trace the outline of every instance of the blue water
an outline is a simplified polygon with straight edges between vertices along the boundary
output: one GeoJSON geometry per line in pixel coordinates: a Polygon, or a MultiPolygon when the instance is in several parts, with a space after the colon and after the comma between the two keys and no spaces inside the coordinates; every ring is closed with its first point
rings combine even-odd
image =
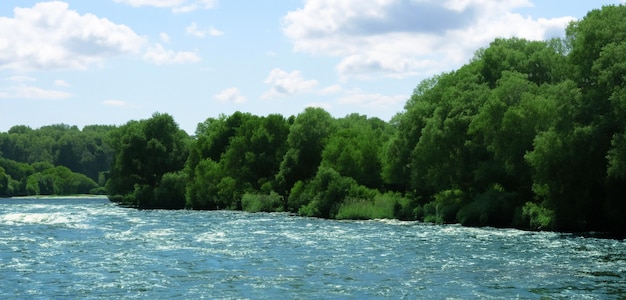
{"type": "Polygon", "coordinates": [[[0,299],[88,298],[92,299],[133,298],[167,299],[171,298],[304,299],[338,298],[355,299],[456,299],[480,298],[503,299],[575,298],[584,299],[618,299],[626,297],[626,241],[544,232],[526,232],[512,229],[468,228],[455,225],[439,226],[415,222],[383,221],[337,221],[297,217],[286,214],[247,213],[224,211],[156,211],[121,208],[103,199],[0,199],[0,299]]]}

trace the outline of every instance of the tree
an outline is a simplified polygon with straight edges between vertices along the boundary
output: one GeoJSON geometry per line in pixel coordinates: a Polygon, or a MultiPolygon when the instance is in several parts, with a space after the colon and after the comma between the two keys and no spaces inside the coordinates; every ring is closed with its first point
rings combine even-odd
{"type": "Polygon", "coordinates": [[[294,195],[295,201],[307,204],[297,209],[299,214],[307,216],[327,218],[334,218],[338,211],[341,204],[349,194],[352,187],[357,185],[354,179],[342,176],[332,168],[320,167],[315,177],[305,186],[302,194],[298,195],[294,195]],[[301,200],[303,198],[306,200],[301,200]]]}
{"type": "Polygon", "coordinates": [[[334,121],[330,114],[321,108],[315,108],[309,107],[295,118],[293,125],[291,125],[287,139],[287,150],[282,160],[277,178],[279,188],[278,192],[284,196],[287,196],[288,192],[297,181],[310,179],[314,176],[322,159],[322,152],[329,136],[334,129],[334,121]]]}
{"type": "Polygon", "coordinates": [[[380,156],[384,143],[389,139],[390,131],[386,123],[377,118],[369,119],[365,116],[361,116],[357,114],[351,114],[342,119],[337,120],[339,128],[330,135],[326,146],[322,153],[322,160],[321,164],[332,168],[344,176],[353,178],[361,185],[371,188],[382,188],[381,169],[381,160],[380,156]]]}
{"type": "Polygon", "coordinates": [[[186,168],[188,181],[186,187],[186,207],[196,209],[216,209],[229,207],[217,197],[219,180],[224,176],[220,164],[208,158],[201,160],[196,166],[186,168]]]}
{"type": "Polygon", "coordinates": [[[197,140],[191,147],[191,153],[186,164],[186,171],[189,181],[187,188],[187,206],[198,209],[241,208],[241,197],[248,192],[263,190],[269,194],[274,186],[274,179],[286,149],[285,145],[289,128],[286,120],[281,115],[270,115],[266,117],[254,116],[248,113],[235,112],[232,116],[222,116],[218,119],[209,119],[199,125],[196,131],[197,140]]]}
{"type": "Polygon", "coordinates": [[[563,90],[554,126],[535,138],[534,150],[526,156],[535,171],[534,189],[537,196],[543,199],[546,207],[554,212],[555,227],[562,230],[601,230],[625,228],[623,218],[619,216],[626,212],[624,182],[617,176],[620,172],[621,135],[625,127],[622,102],[624,75],[623,52],[626,41],[626,28],[623,21],[626,16],[626,6],[608,6],[590,12],[581,20],[571,23],[566,30],[566,40],[570,48],[567,58],[573,69],[571,76],[573,88],[563,90]]]}
{"type": "Polygon", "coordinates": [[[4,169],[0,165],[0,197],[6,196],[10,196],[12,193],[11,188],[9,184],[10,182],[10,178],[6,173],[4,169]]]}
{"type": "MultiPolygon", "coordinates": [[[[170,200],[179,204],[177,206],[170,203],[156,202],[154,192],[158,188],[164,174],[182,170],[188,154],[188,137],[185,132],[181,130],[170,115],[155,113],[150,119],[139,121],[131,121],[112,133],[112,146],[116,153],[107,185],[107,193],[112,201],[121,201],[129,205],[133,205],[145,208],[174,208],[182,208],[176,197],[170,200]]],[[[161,186],[159,193],[166,193],[161,186]]]]}

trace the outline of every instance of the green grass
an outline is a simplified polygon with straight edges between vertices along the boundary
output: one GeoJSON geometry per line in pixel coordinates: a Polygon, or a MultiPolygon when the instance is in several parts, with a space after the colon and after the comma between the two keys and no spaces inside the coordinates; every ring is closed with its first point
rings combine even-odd
{"type": "Polygon", "coordinates": [[[348,199],[341,205],[335,219],[351,219],[355,220],[376,219],[393,219],[397,218],[396,214],[403,204],[403,198],[392,194],[376,195],[372,200],[354,199],[348,199]]]}
{"type": "Polygon", "coordinates": [[[283,210],[283,204],[282,197],[275,193],[272,193],[268,195],[262,194],[257,194],[245,193],[242,198],[242,210],[249,212],[275,212],[283,210]]]}

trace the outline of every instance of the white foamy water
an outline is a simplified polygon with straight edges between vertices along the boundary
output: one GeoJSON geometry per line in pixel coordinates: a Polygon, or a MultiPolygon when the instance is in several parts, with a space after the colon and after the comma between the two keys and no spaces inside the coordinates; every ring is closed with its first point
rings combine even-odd
{"type": "Polygon", "coordinates": [[[571,298],[586,299],[620,299],[626,295],[626,242],[567,234],[518,231],[511,229],[467,228],[456,225],[441,226],[391,220],[355,221],[336,221],[295,217],[288,214],[249,213],[225,211],[154,211],[120,208],[104,199],[16,199],[0,201],[0,299],[48,299],[87,298],[91,299],[142,298],[168,299],[172,298],[301,299],[345,298],[350,299],[465,299],[472,298],[505,299],[571,298]]]}

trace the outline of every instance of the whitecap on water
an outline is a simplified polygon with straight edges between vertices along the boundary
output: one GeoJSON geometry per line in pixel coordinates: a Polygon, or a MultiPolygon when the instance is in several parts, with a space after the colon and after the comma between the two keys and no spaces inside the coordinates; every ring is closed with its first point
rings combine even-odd
{"type": "Polygon", "coordinates": [[[396,219],[375,219],[370,221],[375,222],[382,223],[384,224],[398,226],[412,226],[421,223],[418,221],[404,221],[396,219]]]}
{"type": "Polygon", "coordinates": [[[62,214],[58,213],[11,213],[0,216],[0,223],[7,225],[25,225],[30,224],[53,225],[59,225],[70,226],[75,224],[77,220],[72,220],[68,217],[62,214]]]}
{"type": "Polygon", "coordinates": [[[218,232],[208,232],[200,234],[196,239],[197,242],[208,243],[218,243],[225,242],[226,240],[226,235],[225,233],[221,231],[216,231],[218,232]]]}

